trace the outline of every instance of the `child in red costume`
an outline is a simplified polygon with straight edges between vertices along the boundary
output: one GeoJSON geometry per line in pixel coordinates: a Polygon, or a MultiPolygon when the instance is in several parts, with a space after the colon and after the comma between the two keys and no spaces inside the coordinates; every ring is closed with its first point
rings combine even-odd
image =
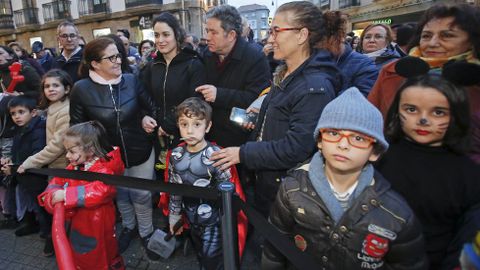
{"type": "MultiPolygon", "coordinates": [[[[64,203],[68,237],[72,250],[73,259],[76,269],[124,269],[123,260],[118,252],[115,234],[115,207],[113,201],[116,194],[116,189],[99,181],[92,182],[55,177],[50,182],[47,188],[39,197],[40,203],[52,214],[55,203],[64,203]]],[[[124,166],[120,156],[120,148],[110,146],[106,138],[105,130],[99,122],[91,121],[72,126],[66,131],[63,142],[67,152],[66,156],[69,162],[68,169],[119,175],[123,174],[124,166]]]]}

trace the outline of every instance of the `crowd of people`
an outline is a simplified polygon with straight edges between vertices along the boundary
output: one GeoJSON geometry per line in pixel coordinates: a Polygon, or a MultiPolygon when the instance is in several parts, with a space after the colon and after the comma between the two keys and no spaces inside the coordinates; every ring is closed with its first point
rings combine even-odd
{"type": "MultiPolygon", "coordinates": [[[[2,178],[0,190],[0,203],[4,219],[0,223],[0,229],[15,229],[16,237],[37,233],[45,239],[44,256],[55,254],[51,234],[52,214],[58,204],[63,206],[68,223],[67,232],[75,266],[79,269],[124,269],[122,254],[138,234],[149,260],[159,260],[160,254],[150,245],[155,231],[152,213],[155,194],[146,190],[57,177],[44,177],[29,173],[29,169],[49,167],[127,176],[214,189],[222,181],[233,181],[241,198],[250,204],[297,247],[326,269],[480,269],[480,57],[480,9],[470,5],[435,5],[428,9],[417,23],[400,25],[372,24],[366,27],[359,37],[347,32],[345,15],[337,11],[323,12],[309,1],[284,3],[277,9],[265,42],[257,43],[236,8],[226,5],[211,8],[206,14],[206,36],[201,39],[185,33],[175,15],[165,12],[152,20],[155,41],[144,40],[135,48],[126,29],[82,43],[81,34],[73,22],[67,21],[58,24],[57,37],[62,50],[57,57],[38,41],[32,45],[36,60],[17,42],[0,47],[0,150],[2,178]],[[244,121],[240,123],[232,115],[238,108],[246,110],[244,121]]],[[[162,193],[159,204],[170,225],[163,229],[175,235],[186,234],[196,253],[201,269],[223,269],[219,202],[162,193]]],[[[261,262],[262,269],[286,269],[291,266],[286,257],[252,227],[247,229],[245,216],[238,214],[238,255],[249,252],[261,262]]]]}

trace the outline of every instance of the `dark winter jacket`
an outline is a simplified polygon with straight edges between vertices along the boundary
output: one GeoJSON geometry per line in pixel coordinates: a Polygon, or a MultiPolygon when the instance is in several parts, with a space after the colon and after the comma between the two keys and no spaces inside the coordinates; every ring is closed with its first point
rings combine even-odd
{"type": "Polygon", "coordinates": [[[172,147],[178,145],[179,132],[176,124],[175,107],[188,98],[194,96],[202,96],[195,92],[195,88],[206,83],[206,72],[205,67],[196,52],[185,47],[179,54],[177,54],[168,67],[161,53],[157,53],[158,56],[152,61],[142,70],[141,77],[146,89],[154,100],[157,117],[157,123],[169,134],[175,135],[176,140],[173,142],[172,147]]]}
{"type": "Polygon", "coordinates": [[[286,176],[287,170],[308,159],[315,151],[315,143],[312,135],[323,108],[334,98],[341,85],[341,75],[327,51],[322,50],[314,54],[292,73],[281,82],[279,86],[274,85],[263,102],[255,128],[252,134],[252,141],[240,146],[240,161],[247,168],[256,172],[256,196],[256,200],[261,202],[259,206],[264,207],[263,212],[267,216],[269,207],[273,202],[282,177],[286,176]],[[261,136],[261,141],[256,140],[261,136]]]}
{"type": "Polygon", "coordinates": [[[266,58],[263,53],[259,51],[240,37],[236,43],[230,55],[226,57],[223,69],[218,69],[218,56],[209,51],[205,51],[204,58],[207,74],[207,83],[217,87],[217,93],[215,101],[213,104],[213,124],[210,134],[210,140],[215,142],[222,147],[233,146],[237,146],[247,141],[248,133],[228,119],[233,107],[246,108],[254,101],[263,90],[269,86],[270,70],[266,58]]]}
{"type": "MultiPolygon", "coordinates": [[[[40,117],[33,117],[27,125],[23,127],[16,127],[15,134],[13,138],[12,153],[12,163],[18,165],[22,164],[26,159],[42,150],[46,144],[46,121],[40,117]]],[[[39,194],[47,186],[47,182],[45,177],[31,174],[17,174],[13,172],[17,182],[25,187],[28,191],[39,194]]]]}
{"type": "Polygon", "coordinates": [[[399,58],[401,58],[400,54],[390,46],[388,46],[386,51],[379,56],[375,58],[375,64],[377,67],[378,71],[386,64],[391,62],[399,58]]]}
{"type": "MultiPolygon", "coordinates": [[[[344,213],[339,222],[335,224],[325,204],[315,190],[308,176],[309,164],[293,171],[281,185],[270,215],[270,222],[281,232],[291,239],[293,244],[317,260],[318,264],[326,269],[337,270],[364,269],[403,269],[407,270],[426,269],[427,265],[420,225],[405,200],[392,190],[389,185],[379,173],[374,173],[374,184],[368,187],[352,202],[352,206],[344,213]]],[[[262,260],[262,269],[286,269],[289,264],[283,256],[270,244],[266,243],[262,260]]]]}
{"type": "Polygon", "coordinates": [[[92,120],[97,120],[105,127],[110,143],[121,148],[122,158],[127,168],[133,166],[141,164],[149,158],[152,150],[152,140],[143,129],[141,124],[142,118],[146,115],[154,117],[152,100],[139,81],[133,74],[123,74],[120,84],[114,85],[105,85],[94,82],[91,78],[82,79],[75,84],[72,90],[70,104],[70,124],[75,124],[92,120]]]}
{"type": "Polygon", "coordinates": [[[61,54],[57,57],[56,57],[52,68],[56,68],[61,69],[68,73],[71,77],[74,83],[80,79],[79,74],[78,75],[79,68],[83,55],[83,49],[82,49],[75,54],[67,61],[63,55],[61,54]]]}
{"type": "MultiPolygon", "coordinates": [[[[14,91],[21,93],[25,96],[34,99],[36,102],[38,99],[40,94],[40,90],[41,78],[32,66],[26,61],[20,60],[22,67],[20,74],[24,76],[24,81],[20,82],[15,86],[14,91]]],[[[0,101],[0,137],[5,138],[9,138],[13,137],[14,133],[14,124],[10,116],[9,111],[7,107],[8,103],[14,96],[4,96],[0,101]]],[[[11,76],[8,67],[11,64],[6,64],[0,67],[0,78],[1,82],[7,90],[11,82],[11,76]]],[[[2,88],[0,91],[4,92],[2,88]]]]}
{"type": "Polygon", "coordinates": [[[367,96],[374,84],[378,76],[378,69],[375,64],[371,59],[364,55],[360,53],[353,51],[349,44],[345,44],[345,49],[342,55],[338,56],[337,65],[341,71],[344,77],[344,83],[342,89],[343,91],[351,87],[357,87],[361,92],[365,96],[367,96]]]}

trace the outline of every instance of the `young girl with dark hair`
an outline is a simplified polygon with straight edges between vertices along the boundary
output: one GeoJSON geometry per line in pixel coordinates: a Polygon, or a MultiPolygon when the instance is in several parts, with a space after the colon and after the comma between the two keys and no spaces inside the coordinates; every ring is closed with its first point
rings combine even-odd
{"type": "Polygon", "coordinates": [[[431,74],[408,79],[398,91],[387,116],[385,133],[391,144],[390,148],[377,165],[377,169],[391,182],[393,189],[403,195],[421,222],[426,243],[426,249],[430,264],[430,269],[452,269],[460,264],[458,260],[463,243],[472,239],[478,227],[478,207],[480,203],[478,179],[480,179],[480,167],[472,162],[465,154],[469,149],[468,145],[469,129],[469,109],[466,92],[437,75],[431,74]]]}
{"type": "Polygon", "coordinates": [[[18,173],[23,173],[26,169],[42,167],[46,165],[50,168],[64,168],[68,164],[64,156],[65,148],[63,147],[62,140],[63,133],[69,126],[70,117],[69,112],[69,101],[68,96],[73,85],[72,80],[69,75],[65,71],[58,69],[52,69],[44,75],[41,85],[42,90],[41,94],[40,105],[40,109],[46,109],[46,118],[47,134],[46,132],[47,143],[46,147],[41,151],[25,160],[18,169],[18,173]]]}
{"type": "MultiPolygon", "coordinates": [[[[91,182],[64,178],[54,177],[46,189],[39,197],[39,202],[48,212],[53,213],[55,203],[61,203],[65,204],[65,214],[69,227],[68,233],[74,262],[76,269],[124,269],[123,260],[119,253],[115,233],[115,207],[113,201],[116,194],[116,189],[99,181],[91,182]]],[[[104,127],[98,121],[91,121],[71,126],[65,133],[63,139],[64,146],[67,151],[66,157],[70,163],[67,167],[68,170],[76,170],[121,175],[124,171],[124,165],[122,161],[119,148],[110,146],[104,127]]]]}

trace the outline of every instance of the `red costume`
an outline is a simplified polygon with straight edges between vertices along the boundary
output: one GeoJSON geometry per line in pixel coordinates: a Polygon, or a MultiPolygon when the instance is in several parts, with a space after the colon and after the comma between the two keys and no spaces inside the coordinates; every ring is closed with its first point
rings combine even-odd
{"type": "MultiPolygon", "coordinates": [[[[50,182],[47,188],[39,197],[40,204],[50,213],[53,213],[54,207],[51,203],[54,191],[65,189],[65,211],[67,230],[69,240],[76,269],[124,269],[122,257],[118,253],[118,248],[115,236],[115,207],[113,201],[116,194],[116,190],[114,186],[110,186],[98,181],[93,182],[78,180],[55,177],[50,182]]],[[[70,164],[66,169],[71,170],[81,170],[109,174],[122,175],[124,171],[124,165],[121,159],[119,147],[108,153],[109,160],[105,159],[94,160],[93,164],[86,164],[86,168],[79,168],[70,164]]]]}

